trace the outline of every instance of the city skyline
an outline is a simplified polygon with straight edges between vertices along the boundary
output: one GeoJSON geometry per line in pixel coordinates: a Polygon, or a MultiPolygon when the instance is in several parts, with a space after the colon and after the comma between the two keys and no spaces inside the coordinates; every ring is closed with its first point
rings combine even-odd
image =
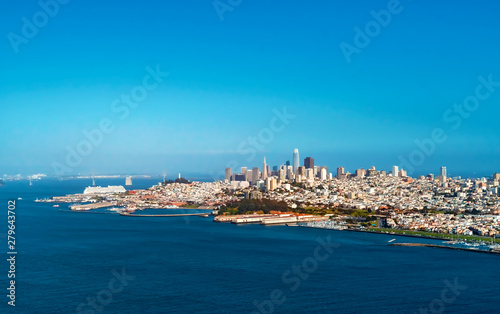
{"type": "MultiPolygon", "coordinates": [[[[299,149],[294,149],[292,156],[292,160],[294,160],[297,152],[297,169],[292,165],[288,165],[289,161],[284,159],[280,162],[267,164],[266,160],[266,156],[263,156],[262,171],[252,163],[249,165],[233,167],[226,167],[224,172],[217,171],[203,172],[198,172],[180,171],[176,170],[169,172],[127,172],[117,173],[109,172],[97,173],[93,171],[90,173],[79,173],[66,175],[69,177],[78,176],[85,176],[85,177],[98,175],[105,176],[109,175],[113,176],[118,175],[122,176],[137,175],[142,175],[165,176],[168,174],[168,178],[175,178],[181,173],[186,173],[191,177],[208,178],[213,180],[226,179],[233,174],[237,174],[240,169],[248,170],[250,174],[257,169],[259,179],[263,174],[266,178],[271,173],[271,169],[277,170],[281,166],[289,166],[294,174],[300,172],[300,168],[308,169],[307,165],[308,161],[312,167],[320,169],[324,167],[330,168],[330,172],[333,177],[338,177],[339,169],[342,169],[342,174],[348,174],[355,175],[358,170],[368,171],[370,169],[380,171],[384,171],[388,174],[399,173],[404,170],[405,176],[414,177],[432,175],[436,177],[441,176],[448,177],[447,171],[447,166],[441,166],[427,171],[421,171],[416,173],[407,171],[409,170],[396,164],[386,168],[378,167],[373,165],[361,167],[347,167],[340,165],[331,166],[333,165],[318,166],[315,163],[315,158],[311,157],[307,157],[301,162],[298,155],[299,149]]],[[[490,173],[484,172],[477,176],[470,175],[470,173],[475,174],[474,169],[464,175],[459,172],[454,171],[451,177],[475,178],[488,177],[498,173],[498,169],[493,168],[490,173]]],[[[36,173],[3,174],[4,177],[14,177],[16,176],[41,178],[45,176],[52,177],[51,173],[36,172],[36,173]]]]}
{"type": "MultiPolygon", "coordinates": [[[[227,182],[248,182],[249,185],[257,185],[261,181],[269,184],[268,180],[273,180],[273,178],[278,181],[291,180],[299,183],[306,179],[319,178],[323,180],[335,178],[342,179],[358,177],[388,176],[397,177],[412,177],[411,173],[409,174],[407,169],[397,165],[393,165],[390,169],[379,169],[372,165],[369,169],[361,168],[357,168],[351,172],[341,166],[336,168],[336,173],[334,168],[329,172],[330,167],[315,165],[313,157],[305,157],[303,164],[300,163],[299,154],[299,150],[295,147],[292,158],[294,161],[294,165],[289,165],[287,161],[274,165],[271,172],[271,167],[267,165],[265,156],[262,166],[262,171],[257,167],[251,168],[243,165],[240,169],[230,167],[226,167],[224,173],[224,178],[227,182]]],[[[432,171],[426,174],[419,174],[414,177],[427,178],[433,180],[435,179],[443,183],[447,181],[448,175],[446,166],[441,166],[437,172],[432,171]]],[[[496,171],[482,177],[495,178],[498,176],[498,171],[496,171]]],[[[462,178],[462,176],[458,174],[452,177],[462,178]]],[[[216,180],[219,179],[212,175],[212,179],[216,180]]]]}

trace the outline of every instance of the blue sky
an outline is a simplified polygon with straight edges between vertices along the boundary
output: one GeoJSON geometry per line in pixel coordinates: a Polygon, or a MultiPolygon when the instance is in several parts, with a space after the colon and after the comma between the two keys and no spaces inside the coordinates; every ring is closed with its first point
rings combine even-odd
{"type": "Polygon", "coordinates": [[[401,1],[388,24],[370,37],[370,42],[347,60],[340,47],[341,43],[355,45],[355,26],[362,30],[376,20],[370,11],[380,12],[396,2],[388,1],[240,1],[222,1],[233,11],[224,11],[222,21],[212,1],[70,1],[45,21],[40,20],[37,35],[12,45],[13,34],[22,37],[23,17],[31,22],[42,9],[37,1],[9,1],[4,1],[0,16],[0,59],[2,74],[0,78],[1,132],[0,174],[56,173],[54,164],[65,166],[61,173],[212,173],[228,166],[259,166],[265,154],[269,165],[279,165],[292,157],[293,148],[299,148],[301,157],[314,156],[316,163],[334,168],[344,166],[349,171],[374,165],[379,169],[388,169],[419,149],[414,140],[428,140],[435,128],[441,128],[447,136],[423,160],[412,164],[414,174],[435,172],[445,164],[450,175],[487,175],[500,170],[500,134],[498,125],[500,90],[490,92],[458,127],[442,116],[475,92],[481,77],[500,83],[500,21],[497,17],[500,4],[493,1],[401,1]],[[169,73],[123,120],[112,108],[113,101],[132,92],[148,74],[146,67],[157,68],[169,73]],[[67,163],[67,146],[74,149],[86,139],[81,132],[97,128],[104,118],[112,121],[114,129],[74,166],[67,163]],[[246,153],[248,138],[266,134],[271,122],[283,108],[295,118],[257,147],[255,155],[246,153]]]}

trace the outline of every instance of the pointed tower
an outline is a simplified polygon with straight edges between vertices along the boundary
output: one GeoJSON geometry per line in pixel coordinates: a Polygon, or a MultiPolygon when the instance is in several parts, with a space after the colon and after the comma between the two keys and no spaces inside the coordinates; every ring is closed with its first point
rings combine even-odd
{"type": "Polygon", "coordinates": [[[267,170],[266,160],[264,156],[263,167],[262,174],[262,178],[260,179],[264,180],[266,179],[268,175],[267,170]]]}

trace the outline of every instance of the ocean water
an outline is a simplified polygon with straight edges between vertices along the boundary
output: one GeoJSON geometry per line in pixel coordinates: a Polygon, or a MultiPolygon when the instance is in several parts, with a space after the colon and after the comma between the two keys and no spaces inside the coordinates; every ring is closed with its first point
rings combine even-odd
{"type": "MultiPolygon", "coordinates": [[[[27,182],[9,182],[0,189],[0,204],[2,208],[0,236],[5,236],[7,229],[7,199],[20,197],[16,211],[16,309],[7,305],[8,262],[3,258],[0,277],[3,293],[0,312],[34,313],[328,313],[499,313],[500,256],[487,254],[418,247],[396,247],[387,245],[392,238],[397,242],[441,242],[404,237],[344,231],[323,230],[299,227],[219,224],[202,217],[124,217],[113,213],[69,212],[66,205],[54,209],[51,204],[35,203],[34,199],[80,192],[89,184],[88,180],[36,181],[31,188],[27,182]]],[[[155,180],[134,180],[134,188],[143,188],[156,184],[155,180]]],[[[1,252],[6,258],[7,238],[0,237],[1,252]]],[[[106,180],[97,184],[121,184],[123,180],[106,180]]]]}

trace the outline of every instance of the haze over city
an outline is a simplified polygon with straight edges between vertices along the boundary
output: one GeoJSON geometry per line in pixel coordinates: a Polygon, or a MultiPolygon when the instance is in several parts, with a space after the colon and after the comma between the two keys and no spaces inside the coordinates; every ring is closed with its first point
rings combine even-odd
{"type": "Polygon", "coordinates": [[[500,157],[498,130],[500,66],[498,61],[500,22],[496,16],[500,5],[494,1],[477,4],[467,1],[442,2],[420,1],[400,1],[389,18],[379,15],[380,10],[388,10],[388,1],[318,1],[313,4],[271,3],[264,1],[245,1],[224,13],[209,1],[143,2],[119,1],[71,1],[63,5],[32,38],[21,41],[11,33],[23,37],[24,15],[29,22],[41,8],[35,0],[20,6],[9,0],[2,9],[0,31],[6,35],[1,43],[0,101],[2,108],[0,174],[55,173],[54,162],[65,165],[69,147],[76,150],[86,131],[97,129],[104,118],[112,121],[112,128],[81,162],[63,173],[171,173],[184,172],[206,174],[223,169],[233,160],[240,166],[259,166],[265,155],[269,165],[280,165],[291,159],[293,148],[299,148],[302,156],[314,156],[317,162],[333,169],[342,166],[351,171],[372,167],[388,170],[420,147],[414,142],[430,140],[436,127],[443,130],[443,139],[410,174],[437,173],[440,166],[446,165],[450,175],[491,176],[500,157]],[[133,105],[124,101],[122,96],[137,93],[149,74],[147,93],[133,96],[133,105]],[[379,17],[387,23],[367,36],[366,26],[379,17]],[[293,116],[284,124],[275,111],[293,116]]]}

